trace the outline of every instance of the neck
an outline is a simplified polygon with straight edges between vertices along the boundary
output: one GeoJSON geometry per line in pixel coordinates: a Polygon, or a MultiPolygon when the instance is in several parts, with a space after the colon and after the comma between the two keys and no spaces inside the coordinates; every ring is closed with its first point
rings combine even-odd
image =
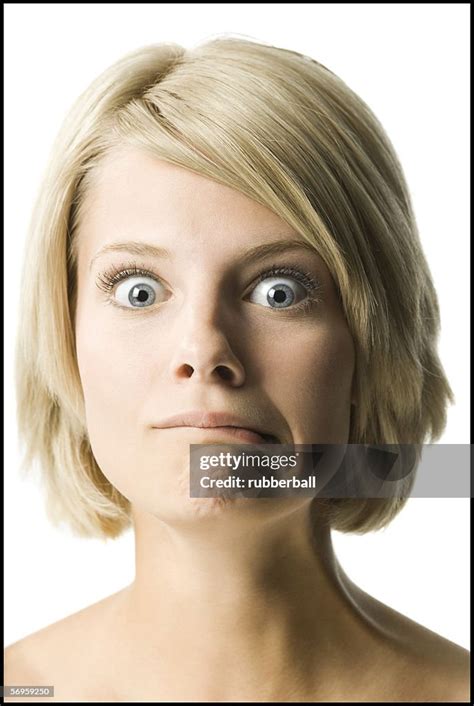
{"type": "Polygon", "coordinates": [[[308,503],[287,514],[258,523],[247,518],[223,523],[221,518],[190,527],[171,526],[148,514],[133,511],[136,555],[136,577],[124,594],[126,622],[130,626],[126,640],[147,663],[163,689],[181,689],[178,698],[196,698],[197,692],[207,698],[254,698],[256,693],[268,699],[312,695],[317,682],[330,680],[331,675],[355,668],[357,649],[353,643],[366,644],[369,628],[357,604],[355,588],[341,569],[334,554],[329,528],[321,525],[308,503]]]}

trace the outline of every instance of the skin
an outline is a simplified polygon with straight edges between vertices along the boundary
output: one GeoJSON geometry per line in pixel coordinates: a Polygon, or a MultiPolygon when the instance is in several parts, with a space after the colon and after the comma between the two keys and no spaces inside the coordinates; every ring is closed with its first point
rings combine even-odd
{"type": "MultiPolygon", "coordinates": [[[[228,411],[259,422],[283,440],[294,443],[347,443],[355,364],[354,346],[330,273],[317,252],[287,252],[241,266],[238,259],[252,247],[278,240],[301,241],[299,234],[273,212],[236,191],[128,147],[108,157],[90,195],[79,235],[78,303],[75,318],[77,354],[92,450],[104,474],[132,503],[136,571],[134,581],[121,591],[7,648],[10,683],[55,683],[56,698],[128,700],[263,701],[423,700],[468,701],[468,652],[399,614],[362,591],[345,574],[334,553],[329,530],[318,517],[318,506],[308,498],[218,500],[189,497],[189,443],[226,443],[228,437],[195,428],[152,429],[151,425],[170,415],[193,409],[228,411]],[[306,311],[275,310],[255,298],[255,292],[269,292],[268,281],[255,286],[256,275],[275,264],[309,271],[321,284],[321,300],[306,311]],[[96,280],[108,266],[126,267],[132,261],[156,272],[156,302],[148,309],[120,309],[107,304],[96,280]],[[132,239],[164,247],[172,253],[169,260],[111,252],[91,261],[103,246],[132,239]],[[77,647],[74,665],[64,658],[72,639],[77,647]]],[[[285,275],[283,281],[294,288],[294,280],[285,275]]]]}

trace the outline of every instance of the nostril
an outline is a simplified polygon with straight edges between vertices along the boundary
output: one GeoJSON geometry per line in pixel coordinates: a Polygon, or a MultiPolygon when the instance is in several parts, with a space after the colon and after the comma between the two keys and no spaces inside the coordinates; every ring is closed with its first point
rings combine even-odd
{"type": "Polygon", "coordinates": [[[232,372],[228,367],[219,365],[220,366],[217,366],[216,370],[223,380],[230,380],[232,377],[232,372]]]}

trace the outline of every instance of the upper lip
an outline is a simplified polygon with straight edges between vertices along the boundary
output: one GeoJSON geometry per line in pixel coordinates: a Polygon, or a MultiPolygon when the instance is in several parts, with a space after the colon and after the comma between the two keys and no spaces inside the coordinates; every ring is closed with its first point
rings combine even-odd
{"type": "Polygon", "coordinates": [[[227,426],[243,428],[257,433],[264,437],[270,437],[276,441],[277,437],[267,430],[262,428],[259,423],[254,423],[253,421],[242,418],[230,413],[213,411],[189,411],[168,417],[152,425],[157,428],[165,428],[185,426],[204,428],[209,428],[227,426]]]}

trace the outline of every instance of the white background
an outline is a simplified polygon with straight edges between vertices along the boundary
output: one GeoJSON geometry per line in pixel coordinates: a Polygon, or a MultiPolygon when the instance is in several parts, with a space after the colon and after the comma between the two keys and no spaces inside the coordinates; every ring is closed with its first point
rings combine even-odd
{"type": "MultiPolygon", "coordinates": [[[[5,268],[4,275],[5,361],[5,646],[116,591],[134,580],[133,536],[130,531],[116,542],[73,538],[67,530],[55,530],[47,524],[36,480],[22,482],[18,476],[19,452],[16,441],[13,353],[18,317],[17,304],[25,235],[33,203],[54,137],[70,105],[102,70],[131,50],[150,43],[175,42],[187,47],[221,34],[238,35],[306,53],[330,68],[366,101],[383,124],[401,160],[411,192],[421,236],[440,301],[442,326],[439,353],[456,396],[456,404],[449,409],[447,429],[440,443],[469,443],[469,131],[469,4],[250,4],[124,4],[62,3],[5,4],[5,268]]],[[[401,514],[383,531],[362,536],[332,533],[336,553],[349,576],[371,595],[450,640],[469,649],[469,499],[410,499],[401,514]]]]}

